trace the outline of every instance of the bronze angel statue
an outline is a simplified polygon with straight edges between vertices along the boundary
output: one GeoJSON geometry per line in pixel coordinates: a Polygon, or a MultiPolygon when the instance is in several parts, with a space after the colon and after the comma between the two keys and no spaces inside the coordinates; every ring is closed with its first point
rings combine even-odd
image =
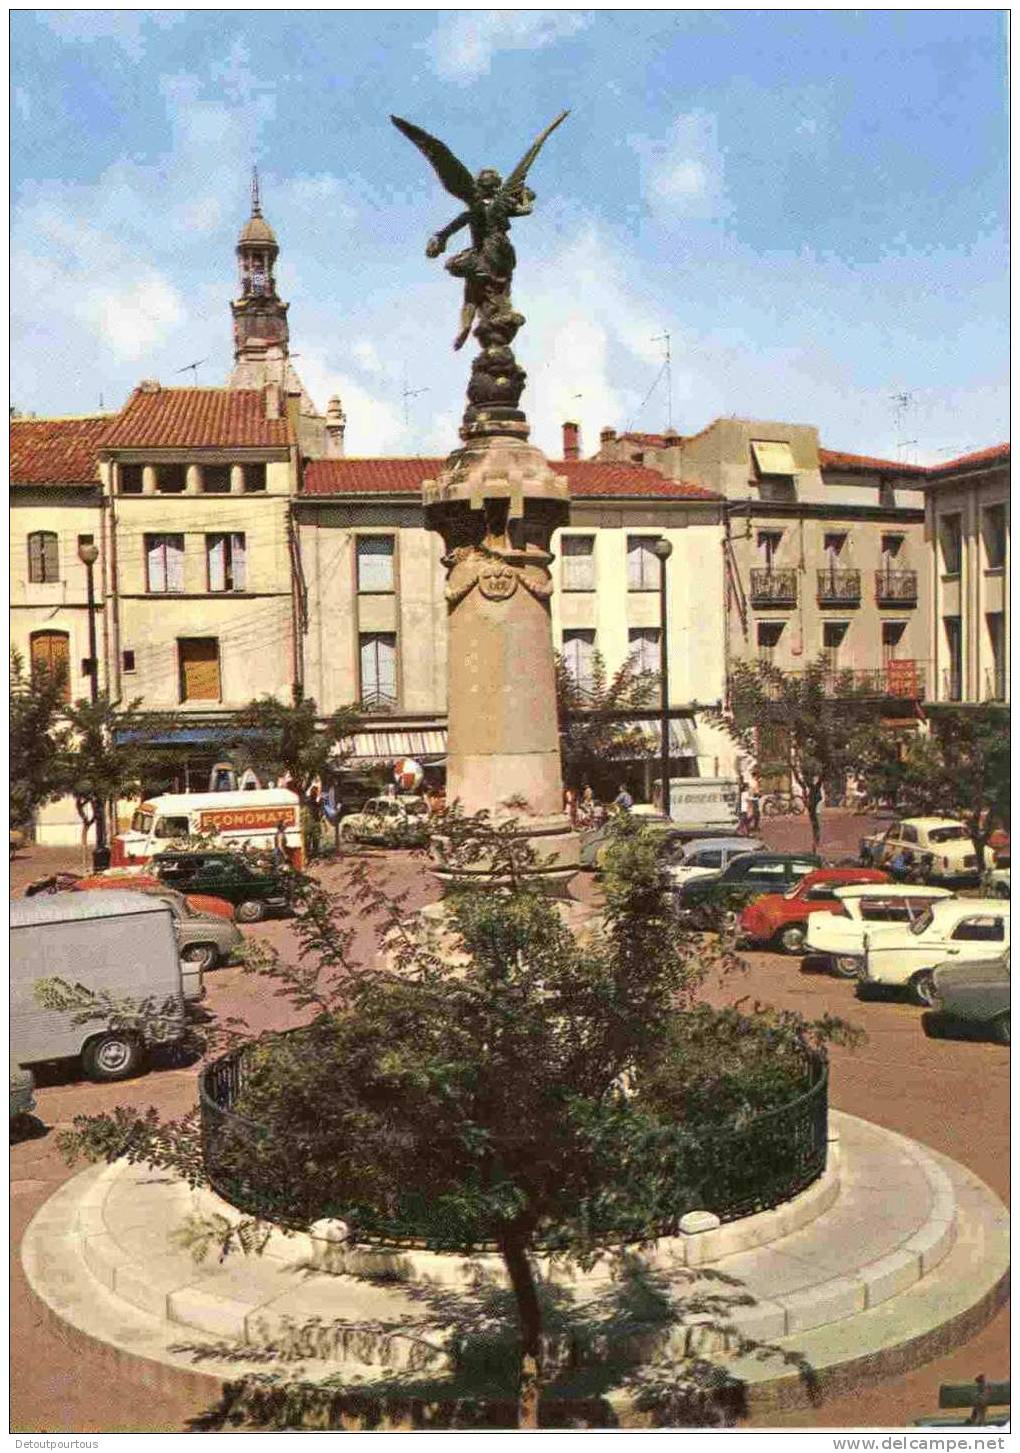
{"type": "Polygon", "coordinates": [[[526,176],[545,141],[570,113],[565,110],[540,134],[504,182],[498,171],[485,167],[474,177],[444,143],[406,120],[391,115],[394,125],[420,149],[449,193],[465,203],[467,208],[428,240],[425,255],[433,258],[444,252],[449,238],[464,226],[470,227],[471,246],[450,258],[444,266],[452,276],[465,279],[465,292],[455,349],[460,349],[469,335],[476,314],[480,309],[484,321],[508,328],[510,338],[524,320],[511,309],[510,290],[516,256],[509,239],[510,219],[531,213],[536,194],[525,185],[526,176]]]}

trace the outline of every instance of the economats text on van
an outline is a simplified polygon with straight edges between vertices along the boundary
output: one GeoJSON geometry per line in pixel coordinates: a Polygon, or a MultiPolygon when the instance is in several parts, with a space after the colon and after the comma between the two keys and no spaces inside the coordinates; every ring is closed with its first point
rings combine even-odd
{"type": "Polygon", "coordinates": [[[273,829],[282,822],[285,828],[297,826],[296,811],[293,807],[264,807],[247,809],[225,809],[205,810],[200,812],[198,826],[200,832],[232,831],[273,829]]]}

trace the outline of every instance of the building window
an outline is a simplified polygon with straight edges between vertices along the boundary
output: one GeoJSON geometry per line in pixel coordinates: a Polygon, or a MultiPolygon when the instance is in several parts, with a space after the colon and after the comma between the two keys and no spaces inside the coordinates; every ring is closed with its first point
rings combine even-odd
{"type": "Polygon", "coordinates": [[[906,622],[884,620],[881,624],[882,664],[887,665],[898,658],[898,654],[906,626],[906,622]]]}
{"type": "Polygon", "coordinates": [[[141,494],[143,490],[143,466],[139,464],[120,464],[119,469],[119,493],[124,495],[141,494]]]}
{"type": "Polygon", "coordinates": [[[987,672],[985,696],[988,700],[1001,701],[1006,699],[1005,680],[1005,640],[1004,617],[1002,612],[986,613],[985,620],[992,660],[992,666],[987,672]]]}
{"type": "Polygon", "coordinates": [[[848,537],[846,531],[836,533],[826,533],[823,537],[823,548],[826,558],[827,565],[831,568],[837,568],[842,554],[847,542],[848,537]]]}
{"type": "Polygon", "coordinates": [[[246,554],[245,535],[241,533],[217,533],[206,535],[208,586],[209,591],[215,593],[246,590],[246,554]]]}
{"type": "Polygon", "coordinates": [[[37,631],[30,636],[30,669],[33,683],[39,685],[48,680],[61,680],[63,688],[63,700],[71,701],[69,634],[61,631],[37,631]]]}
{"type": "Polygon", "coordinates": [[[962,539],[961,518],[960,514],[949,514],[941,516],[940,527],[940,534],[944,573],[948,575],[958,575],[961,569],[962,539]]]}
{"type": "Polygon", "coordinates": [[[989,507],[983,511],[983,529],[985,548],[986,568],[992,569],[1004,568],[1006,555],[1006,530],[1005,505],[1000,503],[989,507]]]}
{"type": "Polygon", "coordinates": [[[231,469],[229,465],[205,465],[202,472],[202,482],[203,492],[207,494],[230,494],[231,469]]]}
{"type": "Polygon", "coordinates": [[[775,649],[779,643],[785,626],[785,622],[759,621],[757,625],[757,650],[759,660],[766,664],[773,664],[775,649]]]}
{"type": "Polygon", "coordinates": [[[125,649],[122,654],[122,668],[124,673],[130,674],[136,672],[136,658],[134,649],[125,649]]]}
{"type": "Polygon", "coordinates": [[[59,579],[59,567],[58,536],[55,532],[39,531],[28,535],[28,557],[29,579],[30,583],[56,583],[59,579]]]}
{"type": "Polygon", "coordinates": [[[751,457],[760,498],[764,501],[789,501],[796,499],[795,480],[796,469],[790,445],[786,442],[751,440],[750,445],[751,457]]]}
{"type": "Polygon", "coordinates": [[[962,630],[960,617],[943,617],[943,625],[948,663],[943,673],[942,694],[945,699],[957,701],[962,699],[962,630]]]}
{"type": "Polygon", "coordinates": [[[562,559],[562,587],[564,591],[594,591],[595,584],[594,535],[563,535],[560,540],[560,548],[562,559]]]}
{"type": "Polygon", "coordinates": [[[185,492],[187,476],[187,466],[182,464],[160,464],[157,469],[157,489],[160,494],[180,494],[185,492]]]}
{"type": "Polygon", "coordinates": [[[566,669],[578,690],[585,693],[591,692],[594,685],[594,674],[596,634],[594,630],[564,630],[562,642],[562,658],[566,669]]]}
{"type": "Polygon", "coordinates": [[[899,534],[886,533],[881,535],[881,551],[883,567],[892,568],[894,563],[900,555],[905,538],[899,534]]]}
{"type": "Polygon", "coordinates": [[[845,622],[823,622],[823,652],[828,670],[834,672],[840,670],[840,651],[845,641],[849,624],[845,622]]]}
{"type": "Polygon", "coordinates": [[[178,593],[184,590],[184,534],[145,535],[147,590],[151,593],[178,593]]]}
{"type": "Polygon", "coordinates": [[[879,508],[896,508],[896,503],[895,486],[890,482],[882,479],[879,483],[879,508]]]}
{"type": "Polygon", "coordinates": [[[246,493],[263,492],[267,487],[267,468],[265,462],[261,463],[248,463],[243,466],[244,482],[244,489],[246,493]]]}
{"type": "Polygon", "coordinates": [[[654,552],[654,547],[660,537],[656,536],[630,536],[627,541],[627,560],[628,590],[635,591],[657,589],[659,585],[660,568],[658,558],[654,552]]]}
{"type": "Polygon", "coordinates": [[[774,567],[781,543],[783,531],[779,530],[760,530],[757,536],[757,543],[759,552],[764,562],[766,570],[771,571],[774,567]]]}
{"type": "Polygon", "coordinates": [[[395,536],[373,536],[363,535],[357,537],[357,587],[359,593],[394,593],[394,554],[395,536]]]}
{"type": "Polygon", "coordinates": [[[396,634],[371,633],[360,635],[361,706],[366,709],[386,710],[396,707],[398,698],[397,687],[396,634]]]}
{"type": "Polygon", "coordinates": [[[208,700],[219,700],[221,696],[219,643],[217,638],[179,638],[178,643],[180,698],[181,702],[208,700]]]}
{"type": "Polygon", "coordinates": [[[661,669],[661,654],[660,649],[661,635],[660,628],[634,628],[629,630],[628,635],[630,664],[636,672],[658,675],[661,669]]]}

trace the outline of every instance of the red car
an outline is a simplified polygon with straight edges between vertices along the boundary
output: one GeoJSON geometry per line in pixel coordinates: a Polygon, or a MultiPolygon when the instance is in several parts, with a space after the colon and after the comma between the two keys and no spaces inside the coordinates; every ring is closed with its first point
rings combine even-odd
{"type": "MultiPolygon", "coordinates": [[[[140,889],[165,888],[166,884],[153,874],[113,872],[77,878],[67,886],[76,891],[96,889],[140,889]]],[[[216,896],[190,893],[185,895],[190,906],[199,913],[211,914],[233,921],[235,917],[234,905],[216,896]]]]}
{"type": "Polygon", "coordinates": [[[864,868],[823,868],[808,872],[788,893],[766,895],[750,903],[741,914],[739,924],[741,934],[753,943],[773,945],[790,954],[800,954],[804,950],[807,917],[814,912],[842,912],[842,906],[834,896],[834,889],[854,884],[887,883],[890,876],[881,870],[864,868]]]}

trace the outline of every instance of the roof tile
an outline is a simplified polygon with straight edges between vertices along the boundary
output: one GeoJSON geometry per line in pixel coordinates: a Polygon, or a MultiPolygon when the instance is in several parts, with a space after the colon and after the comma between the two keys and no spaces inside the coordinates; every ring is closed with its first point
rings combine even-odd
{"type": "Polygon", "coordinates": [[[870,473],[878,471],[885,473],[895,473],[902,476],[922,476],[927,472],[925,467],[911,464],[819,447],[818,452],[819,466],[822,471],[833,470],[870,473]]]}
{"type": "Polygon", "coordinates": [[[10,480],[13,485],[40,485],[99,484],[97,452],[99,442],[115,416],[106,414],[71,418],[12,418],[10,425],[10,480]]]}
{"type": "MultiPolygon", "coordinates": [[[[436,477],[446,464],[445,458],[352,458],[310,461],[305,465],[302,495],[419,494],[424,480],[436,477]]],[[[572,495],[597,498],[617,497],[714,500],[720,497],[700,484],[667,480],[655,471],[626,463],[594,461],[557,461],[549,461],[554,472],[567,478],[572,495]]]]}
{"type": "Polygon", "coordinates": [[[932,477],[956,472],[961,469],[987,464],[1008,463],[1011,457],[1011,446],[1009,441],[958,457],[954,459],[929,468],[926,472],[932,477]]]}
{"type": "Polygon", "coordinates": [[[294,441],[281,400],[281,419],[267,420],[264,391],[217,388],[159,388],[152,390],[141,388],[135,390],[103,441],[104,448],[286,447],[294,441]]]}

